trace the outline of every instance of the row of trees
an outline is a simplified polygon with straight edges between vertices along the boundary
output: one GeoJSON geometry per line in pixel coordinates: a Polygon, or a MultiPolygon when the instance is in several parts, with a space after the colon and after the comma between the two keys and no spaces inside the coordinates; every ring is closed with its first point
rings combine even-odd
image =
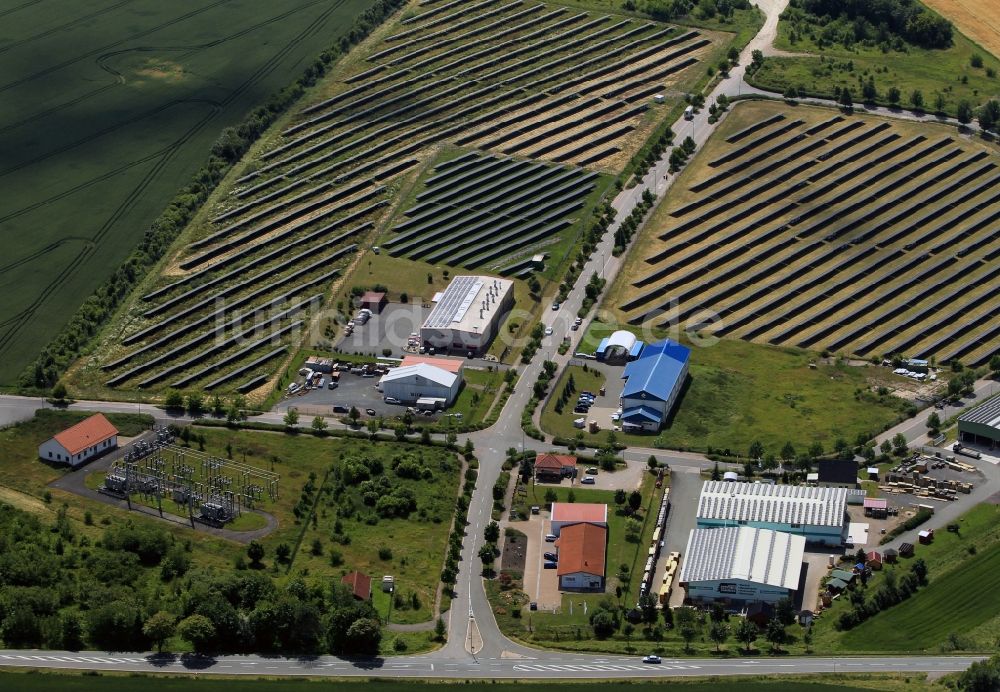
{"type": "Polygon", "coordinates": [[[953,27],[946,19],[926,9],[914,0],[792,0],[791,5],[790,19],[803,18],[822,28],[822,35],[827,41],[847,44],[864,42],[870,44],[885,43],[895,38],[923,48],[947,48],[953,44],[953,27]]]}

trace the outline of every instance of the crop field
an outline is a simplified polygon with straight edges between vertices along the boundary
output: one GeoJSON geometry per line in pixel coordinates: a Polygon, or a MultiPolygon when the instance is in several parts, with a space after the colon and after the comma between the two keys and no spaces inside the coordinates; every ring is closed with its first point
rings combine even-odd
{"type": "MultiPolygon", "coordinates": [[[[508,156],[590,166],[602,171],[622,166],[655,125],[659,107],[651,107],[651,96],[697,78],[699,62],[724,48],[725,35],[534,2],[489,0],[467,3],[412,3],[338,64],[336,74],[316,87],[300,111],[286,118],[212,198],[207,209],[185,233],[159,277],[149,280],[105,335],[100,357],[81,360],[72,376],[88,387],[156,391],[166,388],[258,391],[288,358],[334,284],[347,273],[360,250],[373,242],[405,178],[421,169],[443,145],[487,149],[508,156]]],[[[557,185],[536,188],[539,195],[556,189],[560,206],[527,210],[533,198],[526,192],[520,207],[506,210],[511,246],[538,242],[557,229],[573,197],[596,174],[498,159],[495,163],[536,174],[557,185]]],[[[464,235],[446,256],[429,242],[418,250],[467,267],[501,260],[476,251],[473,235],[464,235]]],[[[393,252],[416,255],[400,239],[393,252]]],[[[436,228],[432,237],[457,242],[436,228]]],[[[411,232],[422,230],[414,217],[411,232]]],[[[436,212],[425,206],[426,219],[436,212]]]]}
{"type": "Polygon", "coordinates": [[[218,134],[298,76],[324,50],[332,46],[369,4],[364,0],[297,0],[277,6],[240,0],[197,1],[103,0],[75,3],[39,0],[5,3],[0,14],[0,232],[5,255],[0,264],[0,383],[11,384],[82,303],[123,262],[179,188],[203,165],[218,134]]]}
{"type": "Polygon", "coordinates": [[[440,164],[425,182],[425,189],[416,196],[417,204],[406,211],[408,219],[394,227],[395,235],[388,244],[391,253],[434,264],[439,263],[473,269],[485,266],[504,274],[532,272],[531,258],[513,263],[504,260],[512,254],[552,241],[573,224],[586,199],[594,188],[598,174],[577,168],[568,168],[470,153],[465,156],[440,164]]]}
{"type": "Polygon", "coordinates": [[[661,206],[645,229],[640,251],[631,257],[613,302],[630,324],[683,324],[724,336],[777,345],[872,356],[898,352],[914,357],[982,364],[996,351],[1000,337],[998,279],[1000,200],[995,193],[1000,176],[995,145],[955,137],[953,129],[830,112],[824,109],[757,103],[738,106],[713,139],[679,179],[670,203],[661,206]]]}
{"type": "Polygon", "coordinates": [[[955,24],[959,30],[995,56],[1000,57],[1000,17],[992,0],[924,0],[924,3],[955,24]]]}

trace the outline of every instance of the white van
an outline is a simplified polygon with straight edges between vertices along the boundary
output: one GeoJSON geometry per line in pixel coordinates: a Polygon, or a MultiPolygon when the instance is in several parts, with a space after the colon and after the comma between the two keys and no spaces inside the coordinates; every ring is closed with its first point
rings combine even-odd
{"type": "Polygon", "coordinates": [[[687,120],[692,120],[694,115],[694,105],[690,105],[685,108],[684,113],[684,118],[687,120]]]}

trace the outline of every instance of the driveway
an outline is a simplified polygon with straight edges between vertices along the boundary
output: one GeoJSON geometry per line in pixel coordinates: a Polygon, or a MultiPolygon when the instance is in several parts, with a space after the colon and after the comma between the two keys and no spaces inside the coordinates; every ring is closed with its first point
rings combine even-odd
{"type": "MultiPolygon", "coordinates": [[[[656,566],[653,584],[658,586],[662,582],[668,554],[675,551],[681,554],[681,566],[686,558],[685,552],[691,531],[696,527],[696,511],[702,483],[700,471],[697,467],[672,467],[670,478],[670,507],[666,524],[665,543],[656,566]]],[[[670,601],[671,607],[683,604],[684,592],[678,585],[680,571],[679,567],[670,601]]]]}
{"type": "Polygon", "coordinates": [[[544,552],[556,552],[553,544],[544,542],[544,537],[550,530],[549,512],[544,510],[539,514],[530,516],[527,522],[517,522],[516,527],[527,535],[526,559],[523,582],[525,592],[531,601],[537,603],[538,609],[551,611],[561,606],[561,594],[558,588],[557,570],[553,569],[547,570],[542,568],[544,552]]]}

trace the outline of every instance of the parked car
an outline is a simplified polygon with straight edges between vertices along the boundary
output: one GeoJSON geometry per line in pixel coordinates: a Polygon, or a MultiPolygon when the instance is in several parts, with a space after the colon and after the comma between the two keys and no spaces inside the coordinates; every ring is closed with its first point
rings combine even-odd
{"type": "Polygon", "coordinates": [[[372,416],[378,415],[377,414],[375,410],[371,408],[367,408],[365,411],[367,415],[372,416]]]}
{"type": "Polygon", "coordinates": [[[554,311],[558,311],[560,307],[560,303],[558,302],[553,303],[553,304],[551,309],[554,311]]]}
{"type": "Polygon", "coordinates": [[[550,552],[545,552],[543,556],[545,560],[550,561],[557,562],[558,558],[557,554],[550,552]]]}
{"type": "Polygon", "coordinates": [[[646,656],[642,659],[643,663],[653,664],[657,664],[661,663],[661,659],[659,656],[651,654],[646,656]]]}
{"type": "Polygon", "coordinates": [[[577,331],[578,330],[580,325],[574,323],[571,327],[572,332],[573,331],[577,331]]]}
{"type": "Polygon", "coordinates": [[[599,471],[600,470],[596,467],[591,467],[586,469],[586,473],[589,475],[597,475],[599,471]]]}
{"type": "Polygon", "coordinates": [[[581,480],[581,484],[583,484],[592,485],[596,483],[596,478],[592,476],[586,476],[581,480]]]}
{"type": "Polygon", "coordinates": [[[545,561],[543,565],[544,569],[557,569],[558,565],[556,562],[549,561],[545,561]]]}
{"type": "Polygon", "coordinates": [[[384,402],[390,404],[401,404],[402,402],[398,399],[394,397],[388,396],[384,397],[384,402]]]}
{"type": "Polygon", "coordinates": [[[540,512],[540,507],[536,505],[537,506],[532,506],[530,510],[532,515],[538,515],[540,512]]]}
{"type": "Polygon", "coordinates": [[[349,412],[349,408],[345,406],[341,405],[334,405],[332,409],[334,413],[341,413],[345,414],[349,412]]]}
{"type": "Polygon", "coordinates": [[[545,542],[554,542],[559,538],[555,535],[550,533],[545,536],[545,542]]]}
{"type": "Polygon", "coordinates": [[[577,405],[573,410],[573,412],[578,414],[583,413],[588,413],[589,411],[589,406],[577,405]]]}

